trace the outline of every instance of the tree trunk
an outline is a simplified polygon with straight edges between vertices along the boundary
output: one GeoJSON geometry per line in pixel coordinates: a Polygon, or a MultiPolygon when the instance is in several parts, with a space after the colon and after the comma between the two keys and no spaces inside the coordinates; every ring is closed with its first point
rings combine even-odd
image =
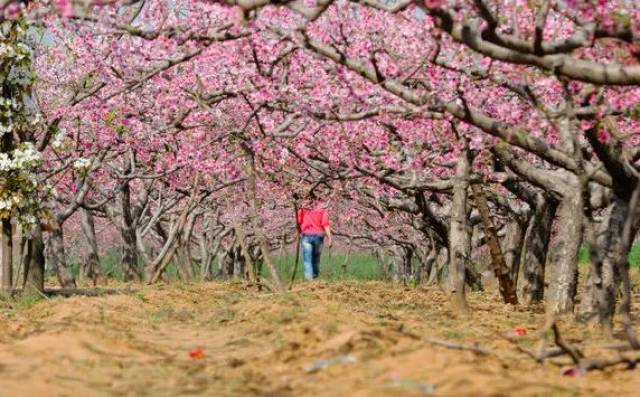
{"type": "Polygon", "coordinates": [[[181,276],[184,281],[192,281],[195,277],[193,266],[191,250],[191,242],[194,224],[198,215],[194,212],[188,215],[186,224],[181,234],[178,242],[179,246],[177,252],[177,257],[178,271],[180,272],[181,276]]]}
{"type": "Polygon", "coordinates": [[[436,251],[431,244],[431,246],[425,250],[420,248],[416,249],[416,256],[419,260],[418,275],[417,282],[422,283],[428,281],[432,272],[433,266],[435,262],[436,256],[436,251]]]}
{"type": "Polygon", "coordinates": [[[194,278],[194,273],[190,256],[189,254],[183,245],[182,245],[177,248],[175,256],[178,273],[180,277],[183,281],[192,281],[194,278]]]}
{"type": "MultiPolygon", "coordinates": [[[[146,264],[151,263],[155,254],[153,248],[149,247],[145,244],[144,237],[141,230],[137,228],[136,233],[136,241],[137,251],[139,255],[141,255],[143,263],[146,264]]],[[[142,266],[143,270],[146,266],[142,266]]]]}
{"type": "Polygon", "coordinates": [[[234,250],[235,246],[232,245],[225,248],[221,256],[219,263],[220,267],[219,272],[219,276],[223,279],[227,280],[233,276],[235,258],[234,260],[234,250]]]}
{"type": "Polygon", "coordinates": [[[394,283],[401,283],[403,280],[402,274],[403,272],[403,266],[401,248],[397,246],[392,246],[391,249],[392,254],[389,256],[390,266],[390,270],[391,278],[394,283]]]}
{"type": "Polygon", "coordinates": [[[2,219],[2,234],[1,238],[2,244],[2,265],[1,269],[2,273],[2,289],[8,292],[12,290],[13,284],[13,237],[11,221],[10,219],[2,219]]]}
{"type": "Polygon", "coordinates": [[[553,221],[557,207],[557,203],[551,199],[547,200],[540,194],[535,198],[535,203],[531,203],[533,212],[529,220],[525,234],[523,248],[521,254],[521,266],[523,269],[523,283],[521,291],[521,296],[524,303],[529,304],[533,304],[542,302],[544,295],[545,266],[553,221]]]}
{"type": "Polygon", "coordinates": [[[640,227],[640,186],[639,181],[636,181],[634,190],[629,201],[628,210],[622,232],[621,242],[616,253],[616,269],[622,280],[622,300],[620,309],[624,330],[628,341],[633,349],[640,350],[640,345],[631,316],[631,306],[632,294],[631,287],[629,253],[640,227]]]}
{"type": "MultiPolygon", "coordinates": [[[[1,272],[1,285],[3,290],[7,292],[11,291],[13,286],[13,236],[11,220],[10,214],[9,217],[2,219],[1,249],[2,253],[0,270],[1,272]]],[[[15,148],[14,133],[4,133],[0,135],[0,148],[2,153],[11,153],[15,148]]],[[[5,84],[2,84],[2,97],[8,98],[13,95],[5,84]]],[[[6,189],[4,177],[0,182],[0,189],[6,189]]],[[[7,26],[1,25],[3,29],[7,26]]]]}
{"type": "Polygon", "coordinates": [[[248,260],[239,244],[234,244],[233,249],[233,268],[232,277],[235,279],[247,279],[248,277],[247,262],[248,260]]]}
{"type": "Polygon", "coordinates": [[[131,211],[131,196],[129,182],[124,182],[120,189],[121,193],[122,221],[121,232],[123,246],[122,263],[124,281],[142,281],[142,274],[139,267],[136,234],[136,230],[131,211]]]}
{"type": "Polygon", "coordinates": [[[95,233],[95,224],[93,216],[89,210],[83,208],[80,210],[81,216],[81,226],[84,238],[87,245],[87,251],[83,259],[81,266],[81,273],[83,277],[91,278],[95,287],[97,285],[97,281],[100,271],[99,272],[100,266],[97,241],[95,233]]]}
{"type": "Polygon", "coordinates": [[[483,191],[480,185],[475,184],[472,187],[475,202],[481,217],[490,251],[494,273],[499,283],[499,290],[504,302],[514,305],[518,303],[516,289],[510,274],[510,269],[507,265],[490,215],[490,211],[483,191]]]}
{"type": "Polygon", "coordinates": [[[414,251],[412,247],[402,247],[401,251],[402,253],[402,258],[403,284],[407,285],[407,282],[411,283],[415,282],[415,274],[414,270],[413,261],[414,251]]]}
{"type": "Polygon", "coordinates": [[[27,296],[42,296],[44,292],[45,264],[44,247],[45,249],[41,227],[38,225],[31,232],[31,237],[27,244],[27,253],[24,265],[23,294],[27,296]]]}
{"type": "Polygon", "coordinates": [[[171,232],[167,238],[163,247],[158,255],[153,262],[147,265],[146,276],[150,276],[149,283],[154,283],[158,281],[171,261],[178,247],[180,241],[180,237],[183,231],[190,213],[194,209],[196,198],[199,192],[200,184],[200,174],[196,174],[193,184],[191,194],[180,215],[171,229],[171,232]]]}
{"type": "Polygon", "coordinates": [[[249,163],[246,168],[248,176],[246,184],[247,192],[247,197],[249,205],[249,216],[254,232],[258,244],[262,253],[263,260],[270,272],[274,286],[274,289],[281,292],[285,291],[285,287],[280,277],[277,269],[272,258],[264,230],[263,221],[258,211],[259,205],[257,195],[257,174],[254,154],[249,147],[243,146],[244,151],[248,156],[249,163]]]}
{"type": "Polygon", "coordinates": [[[429,272],[428,277],[427,284],[431,285],[440,283],[439,277],[439,273],[442,266],[442,263],[446,263],[448,255],[446,253],[446,248],[438,247],[433,247],[434,255],[433,263],[429,272]]]}
{"type": "MultiPolygon", "coordinates": [[[[621,249],[623,228],[629,212],[629,204],[615,197],[607,209],[595,235],[590,242],[591,261],[589,275],[586,283],[583,301],[580,308],[580,317],[587,319],[596,316],[605,330],[610,332],[612,329],[616,303],[616,294],[621,280],[620,275],[616,268],[616,262],[618,258],[618,253],[621,249]]],[[[621,255],[628,255],[627,252],[621,255]]]]}
{"type": "Polygon", "coordinates": [[[578,266],[578,255],[582,240],[583,224],[583,197],[579,190],[571,194],[567,193],[562,199],[558,207],[557,228],[558,244],[548,257],[547,268],[551,264],[553,269],[547,302],[547,309],[549,313],[568,313],[573,311],[575,298],[577,290],[578,266]]]}
{"type": "Polygon", "coordinates": [[[210,241],[206,234],[203,235],[200,242],[201,246],[201,250],[207,259],[203,262],[203,266],[201,269],[201,279],[209,281],[213,279],[214,273],[212,268],[216,259],[220,257],[221,247],[226,236],[230,234],[233,229],[226,229],[214,238],[213,241],[212,247],[207,247],[207,242],[210,241]]]}
{"type": "Polygon", "coordinates": [[[127,228],[122,231],[123,246],[122,249],[122,265],[124,281],[141,281],[142,278],[140,272],[138,265],[138,255],[136,243],[135,231],[127,228]]]}
{"type": "Polygon", "coordinates": [[[247,246],[247,242],[243,227],[238,221],[234,226],[234,230],[239,248],[239,252],[244,259],[243,262],[243,275],[248,281],[253,282],[258,282],[258,276],[255,271],[255,267],[250,254],[249,249],[247,246]]]}
{"type": "Polygon", "coordinates": [[[24,277],[24,268],[26,261],[23,259],[27,251],[27,246],[28,240],[26,236],[22,227],[14,224],[13,227],[13,261],[12,259],[13,267],[13,289],[17,288],[19,282],[17,278],[24,277]]]}
{"type": "Polygon", "coordinates": [[[48,244],[47,251],[50,263],[57,275],[58,281],[63,288],[76,288],[75,278],[71,269],[66,260],[66,256],[64,246],[62,225],[60,223],[57,227],[49,232],[48,244]]]}
{"type": "Polygon", "coordinates": [[[466,148],[460,155],[456,168],[456,182],[453,188],[453,196],[451,209],[449,235],[449,275],[451,279],[452,294],[452,301],[453,305],[456,310],[465,311],[468,309],[465,292],[465,273],[466,263],[470,257],[471,236],[470,237],[467,213],[468,188],[469,184],[468,179],[471,166],[468,150],[466,148]]]}
{"type": "Polygon", "coordinates": [[[580,309],[580,319],[587,320],[596,317],[605,332],[611,335],[613,330],[613,322],[616,306],[616,296],[622,280],[622,302],[620,310],[623,324],[627,338],[633,348],[640,348],[630,315],[631,297],[631,286],[629,274],[629,263],[628,258],[632,243],[640,227],[640,217],[638,205],[640,198],[640,188],[636,188],[629,203],[615,195],[609,205],[598,227],[592,227],[588,235],[591,260],[589,275],[586,282],[584,295],[580,309]]]}
{"type": "Polygon", "coordinates": [[[517,291],[518,282],[520,271],[520,259],[524,242],[524,230],[519,220],[513,220],[505,226],[506,231],[503,244],[504,248],[504,256],[506,265],[510,272],[510,276],[515,291],[517,291]]]}
{"type": "Polygon", "coordinates": [[[195,237],[198,243],[198,247],[200,252],[200,260],[199,277],[200,281],[210,280],[211,274],[211,269],[212,259],[215,254],[210,251],[210,247],[207,246],[206,232],[200,235],[195,233],[195,237]]]}

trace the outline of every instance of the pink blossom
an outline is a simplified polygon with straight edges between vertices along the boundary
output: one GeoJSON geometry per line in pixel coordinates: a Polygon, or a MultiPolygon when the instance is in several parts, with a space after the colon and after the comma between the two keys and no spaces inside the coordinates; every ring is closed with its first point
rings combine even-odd
{"type": "Polygon", "coordinates": [[[58,8],[61,15],[66,18],[72,17],[75,15],[75,11],[71,0],[56,0],[56,4],[58,8]]]}

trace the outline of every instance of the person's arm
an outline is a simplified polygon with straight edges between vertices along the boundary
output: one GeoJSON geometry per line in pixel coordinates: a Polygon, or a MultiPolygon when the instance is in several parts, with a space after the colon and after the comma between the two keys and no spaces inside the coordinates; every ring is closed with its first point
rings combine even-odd
{"type": "Polygon", "coordinates": [[[331,247],[333,242],[332,239],[331,228],[327,212],[325,210],[322,215],[322,224],[325,235],[327,239],[327,247],[331,247]]]}
{"type": "Polygon", "coordinates": [[[332,238],[331,229],[330,225],[326,225],[324,228],[325,235],[327,239],[327,246],[330,247],[331,247],[333,243],[332,238]]]}
{"type": "Polygon", "coordinates": [[[296,211],[296,228],[299,235],[301,232],[303,220],[303,210],[299,208],[296,211]]]}

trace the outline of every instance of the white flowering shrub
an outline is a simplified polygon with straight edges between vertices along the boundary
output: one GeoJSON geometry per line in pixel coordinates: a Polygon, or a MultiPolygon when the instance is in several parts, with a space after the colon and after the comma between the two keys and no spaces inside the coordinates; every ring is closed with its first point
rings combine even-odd
{"type": "Polygon", "coordinates": [[[47,191],[39,186],[37,175],[43,161],[42,155],[30,141],[33,137],[33,132],[40,120],[33,110],[29,110],[25,104],[30,95],[33,82],[32,54],[28,46],[24,44],[26,28],[26,23],[21,20],[5,20],[0,23],[0,80],[1,84],[0,105],[0,219],[10,219],[15,223],[20,223],[27,231],[41,219],[47,217],[47,212],[40,204],[40,190],[47,191]]]}

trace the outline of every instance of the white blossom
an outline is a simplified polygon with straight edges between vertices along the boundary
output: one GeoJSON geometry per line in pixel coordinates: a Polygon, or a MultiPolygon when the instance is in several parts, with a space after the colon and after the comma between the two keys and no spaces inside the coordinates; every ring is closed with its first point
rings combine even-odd
{"type": "Polygon", "coordinates": [[[83,158],[79,158],[74,162],[73,167],[77,170],[86,170],[90,168],[92,163],[91,159],[83,158]]]}
{"type": "Polygon", "coordinates": [[[22,226],[26,227],[28,229],[36,225],[37,221],[36,217],[32,214],[25,214],[21,215],[19,220],[22,226]]]}
{"type": "Polygon", "coordinates": [[[6,172],[11,170],[12,168],[12,161],[6,153],[0,153],[0,172],[6,172]]]}
{"type": "Polygon", "coordinates": [[[40,152],[37,151],[32,143],[28,142],[23,144],[18,148],[14,150],[13,163],[13,169],[33,168],[41,164],[42,160],[42,156],[40,152]]]}
{"type": "Polygon", "coordinates": [[[59,129],[58,129],[53,138],[52,143],[52,148],[56,151],[60,151],[64,149],[64,142],[66,133],[66,129],[61,128],[59,129]]]}

